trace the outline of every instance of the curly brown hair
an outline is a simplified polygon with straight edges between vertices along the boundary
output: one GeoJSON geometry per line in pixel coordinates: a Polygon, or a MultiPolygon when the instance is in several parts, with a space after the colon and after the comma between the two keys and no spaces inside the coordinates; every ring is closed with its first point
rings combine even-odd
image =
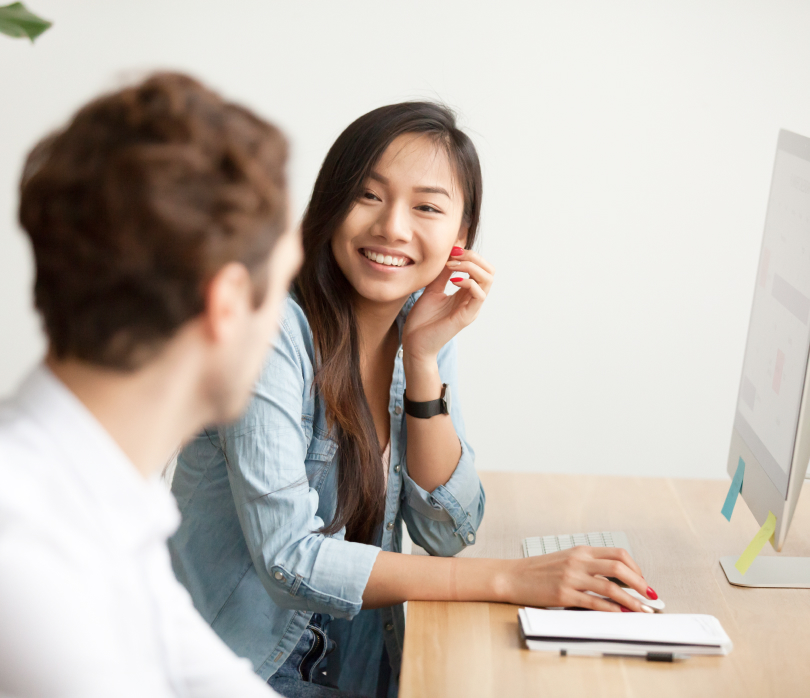
{"type": "Polygon", "coordinates": [[[137,84],[98,98],[81,109],[65,128],[45,138],[30,152],[21,179],[19,220],[32,242],[36,268],[35,303],[43,319],[52,354],[59,359],[72,358],[120,370],[134,370],[158,353],[180,326],[204,311],[206,285],[225,264],[234,261],[244,264],[252,275],[256,306],[264,299],[267,283],[265,263],[277,239],[287,227],[286,140],[280,131],[242,106],[229,103],[193,79],[181,74],[160,72],[137,84]]]}

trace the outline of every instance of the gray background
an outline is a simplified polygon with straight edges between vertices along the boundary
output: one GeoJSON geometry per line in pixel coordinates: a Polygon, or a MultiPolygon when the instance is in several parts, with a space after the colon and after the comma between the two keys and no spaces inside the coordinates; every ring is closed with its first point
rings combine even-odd
{"type": "Polygon", "coordinates": [[[484,165],[486,190],[480,251],[497,266],[496,284],[478,321],[461,335],[461,400],[480,469],[723,478],[778,130],[781,126],[810,137],[810,5],[806,2],[608,2],[403,2],[231,0],[227,3],[163,1],[29,0],[29,7],[56,23],[35,45],[0,37],[0,119],[0,395],[7,395],[42,354],[44,344],[30,300],[31,252],[15,221],[17,181],[26,150],[91,96],[161,67],[188,71],[282,125],[294,143],[293,182],[296,211],[301,213],[322,157],[335,137],[354,118],[378,105],[413,98],[439,98],[455,108],[478,146],[484,165]]]}

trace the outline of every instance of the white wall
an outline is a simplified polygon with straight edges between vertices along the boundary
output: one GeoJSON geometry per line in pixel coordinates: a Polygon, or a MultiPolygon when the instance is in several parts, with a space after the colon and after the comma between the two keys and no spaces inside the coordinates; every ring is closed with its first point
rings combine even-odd
{"type": "Polygon", "coordinates": [[[320,162],[332,141],[351,120],[375,106],[416,97],[440,98],[458,109],[480,149],[486,171],[481,251],[498,267],[497,282],[479,320],[461,336],[462,402],[480,468],[723,478],[777,133],[781,126],[810,136],[810,4],[804,2],[561,0],[557,2],[398,2],[231,0],[227,3],[169,0],[27,0],[30,7],[56,23],[35,45],[0,38],[0,395],[9,394],[45,346],[30,302],[31,252],[15,222],[16,185],[26,149],[90,97],[132,75],[163,66],[188,71],[278,122],[293,138],[295,203],[301,212],[320,162]]]}

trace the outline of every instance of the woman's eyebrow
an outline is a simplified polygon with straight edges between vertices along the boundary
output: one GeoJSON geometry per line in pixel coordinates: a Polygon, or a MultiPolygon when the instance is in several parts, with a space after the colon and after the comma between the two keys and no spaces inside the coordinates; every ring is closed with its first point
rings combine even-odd
{"type": "MultiPolygon", "coordinates": [[[[420,186],[412,188],[415,193],[439,194],[445,196],[449,199],[453,199],[452,198],[445,188],[437,186],[420,186]]],[[[370,179],[377,181],[386,186],[390,183],[389,179],[375,171],[371,171],[368,175],[370,179]]]]}
{"type": "Polygon", "coordinates": [[[413,191],[417,193],[427,193],[440,194],[445,196],[449,199],[453,198],[448,193],[444,188],[436,186],[425,186],[421,187],[414,187],[413,191]]]}

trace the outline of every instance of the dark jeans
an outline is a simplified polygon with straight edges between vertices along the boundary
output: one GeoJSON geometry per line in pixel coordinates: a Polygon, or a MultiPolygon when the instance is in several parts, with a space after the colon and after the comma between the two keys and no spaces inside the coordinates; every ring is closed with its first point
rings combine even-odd
{"type": "Polygon", "coordinates": [[[327,636],[327,624],[320,614],[314,614],[305,632],[288,658],[275,674],[268,680],[268,684],[276,691],[286,698],[363,698],[359,695],[339,691],[336,687],[326,685],[325,672],[321,668],[323,660],[335,647],[335,643],[327,636]]]}

